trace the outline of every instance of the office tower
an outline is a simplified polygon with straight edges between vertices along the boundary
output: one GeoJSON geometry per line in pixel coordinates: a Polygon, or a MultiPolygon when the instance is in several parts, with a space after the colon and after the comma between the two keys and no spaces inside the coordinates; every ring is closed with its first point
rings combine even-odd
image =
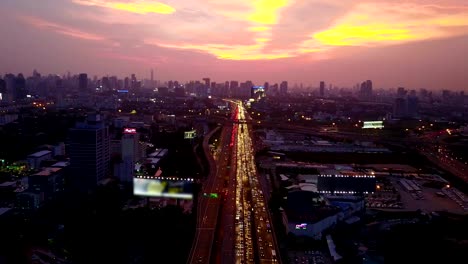
{"type": "Polygon", "coordinates": [[[127,77],[125,77],[124,82],[124,89],[127,89],[127,91],[130,87],[130,79],[127,77]]]}
{"type": "Polygon", "coordinates": [[[0,101],[1,101],[5,100],[3,98],[6,94],[6,82],[2,79],[0,79],[0,101]]]}
{"type": "Polygon", "coordinates": [[[241,88],[241,93],[240,98],[246,99],[250,98],[251,93],[251,89],[254,85],[252,81],[248,80],[244,83],[244,88],[241,88]]]}
{"type": "Polygon", "coordinates": [[[205,85],[206,93],[207,95],[211,94],[211,90],[210,83],[211,85],[210,80],[210,78],[206,78],[208,77],[201,79],[205,82],[204,87],[205,85]]]}
{"type": "Polygon", "coordinates": [[[110,89],[110,81],[108,77],[103,77],[101,83],[102,87],[101,91],[109,91],[110,89]]]}
{"type": "Polygon", "coordinates": [[[86,73],[82,73],[80,74],[79,75],[79,83],[78,87],[80,92],[84,92],[88,90],[88,78],[86,73]]]}
{"type": "Polygon", "coordinates": [[[78,122],[75,127],[69,130],[69,149],[71,180],[72,186],[77,190],[84,192],[91,190],[96,187],[98,183],[109,176],[110,168],[110,159],[109,150],[110,140],[108,127],[101,119],[100,114],[90,114],[85,122],[78,122]]]}
{"type": "Polygon", "coordinates": [[[373,90],[373,85],[371,80],[367,80],[366,83],[367,88],[367,92],[369,96],[372,96],[373,90]]]}
{"type": "Polygon", "coordinates": [[[152,68],[151,70],[151,74],[150,78],[151,82],[151,86],[154,86],[154,72],[152,68]]]}
{"type": "Polygon", "coordinates": [[[118,80],[117,76],[113,76],[109,77],[109,80],[110,90],[116,90],[118,87],[118,80]]]}
{"type": "Polygon", "coordinates": [[[14,99],[17,100],[21,100],[26,98],[27,94],[26,85],[26,81],[23,75],[23,74],[20,73],[15,79],[15,88],[14,95],[15,95],[14,99]]]}
{"type": "Polygon", "coordinates": [[[407,115],[407,103],[405,98],[396,98],[394,104],[393,114],[394,118],[399,118],[406,117],[407,115]]]}
{"type": "Polygon", "coordinates": [[[319,93],[320,91],[320,96],[323,97],[324,97],[325,93],[325,83],[326,82],[322,81],[320,83],[319,93]]]}
{"type": "Polygon", "coordinates": [[[371,79],[361,83],[360,91],[360,95],[362,98],[363,99],[368,99],[372,97],[373,88],[371,79]]]}
{"type": "Polygon", "coordinates": [[[277,96],[278,96],[278,89],[279,91],[278,84],[276,83],[272,85],[269,88],[269,90],[268,95],[277,96]]]}
{"type": "Polygon", "coordinates": [[[123,164],[121,173],[120,180],[124,182],[130,182],[133,180],[135,163],[141,158],[141,154],[139,140],[139,135],[135,129],[129,128],[125,128],[123,134],[121,142],[122,146],[122,158],[123,164]]]}
{"type": "Polygon", "coordinates": [[[288,89],[288,82],[286,81],[282,81],[284,82],[281,82],[279,90],[280,95],[282,96],[287,95],[288,89]]]}
{"type": "Polygon", "coordinates": [[[231,80],[229,89],[230,97],[236,97],[238,95],[239,85],[238,81],[232,81],[231,80]]]}
{"type": "Polygon", "coordinates": [[[416,118],[418,115],[418,105],[419,101],[417,96],[414,94],[412,94],[408,96],[407,101],[407,116],[412,118],[416,118]]]}
{"type": "Polygon", "coordinates": [[[136,89],[137,87],[137,81],[136,76],[135,74],[131,74],[130,87],[132,89],[136,89]]]}
{"type": "Polygon", "coordinates": [[[398,87],[397,92],[397,97],[402,98],[406,96],[407,92],[404,87],[398,87]]]}
{"type": "Polygon", "coordinates": [[[264,85],[265,92],[268,92],[269,88],[269,83],[267,82],[265,82],[264,85]]]}
{"type": "Polygon", "coordinates": [[[4,95],[3,96],[3,101],[7,103],[10,103],[14,101],[15,97],[16,87],[16,83],[15,76],[12,74],[6,74],[4,78],[6,88],[4,89],[6,90],[4,95]]]}

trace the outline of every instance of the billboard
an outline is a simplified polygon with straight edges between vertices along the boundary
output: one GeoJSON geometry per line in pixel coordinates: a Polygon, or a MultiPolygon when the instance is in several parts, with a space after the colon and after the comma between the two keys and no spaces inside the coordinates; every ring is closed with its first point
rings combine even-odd
{"type": "Polygon", "coordinates": [[[123,133],[126,134],[136,134],[137,132],[135,128],[124,128],[124,129],[123,133]]]}
{"type": "Polygon", "coordinates": [[[307,228],[307,223],[302,223],[300,224],[296,224],[295,227],[296,230],[306,230],[307,228]]]}
{"type": "Polygon", "coordinates": [[[375,192],[376,185],[376,181],[375,176],[369,175],[319,175],[317,185],[318,192],[327,193],[355,194],[366,193],[371,193],[375,192]]]}
{"type": "Polygon", "coordinates": [[[176,180],[158,179],[134,178],[133,182],[134,184],[134,195],[150,197],[172,198],[185,199],[193,199],[193,182],[189,181],[176,180]]]}
{"type": "Polygon", "coordinates": [[[369,129],[373,128],[375,129],[379,128],[380,129],[384,128],[383,121],[364,121],[363,123],[363,127],[361,128],[365,129],[369,129]]]}
{"type": "Polygon", "coordinates": [[[196,130],[190,130],[192,131],[188,131],[184,132],[184,139],[191,139],[195,138],[197,133],[196,134],[196,130]]]}

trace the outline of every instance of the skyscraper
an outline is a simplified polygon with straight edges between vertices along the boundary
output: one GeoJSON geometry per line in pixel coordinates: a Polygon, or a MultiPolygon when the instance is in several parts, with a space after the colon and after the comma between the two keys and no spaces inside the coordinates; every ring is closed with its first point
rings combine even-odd
{"type": "Polygon", "coordinates": [[[393,115],[395,118],[399,118],[406,117],[407,115],[407,103],[405,99],[406,98],[396,98],[393,107],[393,115]]]}
{"type": "Polygon", "coordinates": [[[280,95],[282,96],[287,95],[288,89],[288,82],[286,81],[282,81],[284,82],[281,82],[279,90],[280,95]]]}
{"type": "Polygon", "coordinates": [[[131,74],[131,80],[130,87],[132,90],[137,88],[137,81],[136,76],[135,74],[131,74]]]}
{"type": "Polygon", "coordinates": [[[4,100],[3,97],[6,93],[6,82],[2,79],[0,79],[0,101],[3,101],[4,100]]]}
{"type": "Polygon", "coordinates": [[[80,92],[84,92],[88,90],[88,78],[86,73],[82,73],[80,74],[79,75],[79,83],[78,87],[80,92]]]}
{"type": "Polygon", "coordinates": [[[320,84],[319,92],[321,97],[324,97],[325,93],[325,82],[323,81],[321,81],[320,84]]]}
{"type": "Polygon", "coordinates": [[[122,152],[123,170],[121,175],[121,181],[127,182],[131,182],[133,180],[135,163],[141,158],[140,146],[139,141],[139,134],[132,129],[125,129],[131,132],[126,132],[124,131],[121,142],[122,146],[122,152]]]}
{"type": "Polygon", "coordinates": [[[69,150],[70,160],[71,182],[75,189],[85,192],[96,187],[99,182],[109,176],[110,168],[110,156],[109,152],[110,140],[108,126],[105,125],[99,114],[92,114],[87,117],[86,122],[78,122],[75,127],[69,130],[69,150]]]}
{"type": "Polygon", "coordinates": [[[372,81],[370,80],[368,80],[364,82],[363,81],[360,87],[360,95],[362,98],[363,99],[369,99],[372,97],[373,89],[372,81]]]}

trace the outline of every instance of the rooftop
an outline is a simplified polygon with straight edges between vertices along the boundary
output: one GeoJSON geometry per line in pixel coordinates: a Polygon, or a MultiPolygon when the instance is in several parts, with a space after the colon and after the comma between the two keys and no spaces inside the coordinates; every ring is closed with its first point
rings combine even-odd
{"type": "Polygon", "coordinates": [[[0,216],[11,210],[13,208],[0,208],[0,216]]]}
{"type": "Polygon", "coordinates": [[[44,167],[42,171],[41,169],[41,171],[37,173],[32,175],[33,176],[49,176],[61,170],[63,168],[56,168],[50,167],[46,167],[45,169],[44,167]]]}
{"type": "Polygon", "coordinates": [[[44,151],[40,151],[29,155],[28,157],[31,157],[36,158],[41,157],[47,155],[51,153],[51,151],[47,150],[42,150],[44,151]]]}

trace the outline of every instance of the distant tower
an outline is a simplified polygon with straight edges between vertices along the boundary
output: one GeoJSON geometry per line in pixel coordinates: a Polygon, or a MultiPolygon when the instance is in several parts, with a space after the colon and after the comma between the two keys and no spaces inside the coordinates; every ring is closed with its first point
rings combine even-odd
{"type": "Polygon", "coordinates": [[[131,74],[131,78],[130,82],[131,81],[130,85],[131,89],[136,89],[137,87],[137,81],[136,76],[135,74],[131,74]]]}
{"type": "Polygon", "coordinates": [[[401,98],[396,98],[393,107],[393,115],[395,118],[399,118],[406,117],[407,115],[407,102],[405,98],[403,98],[399,97],[401,98]]]}
{"type": "Polygon", "coordinates": [[[369,80],[362,82],[362,83],[360,87],[360,92],[362,100],[363,99],[370,99],[368,98],[372,97],[372,92],[373,88],[372,85],[372,81],[370,80],[369,80]]]}
{"type": "Polygon", "coordinates": [[[154,84],[154,72],[152,68],[151,71],[151,77],[150,75],[151,78],[150,83],[152,87],[152,89],[155,85],[154,84]]]}
{"type": "Polygon", "coordinates": [[[209,88],[210,86],[210,78],[206,77],[207,78],[203,78],[203,80],[205,83],[205,87],[209,88]]]}
{"type": "Polygon", "coordinates": [[[325,93],[325,83],[326,82],[322,81],[320,83],[320,89],[319,87],[320,91],[319,89],[320,95],[322,97],[324,97],[325,93]]]}
{"type": "Polygon", "coordinates": [[[80,92],[82,92],[87,91],[88,89],[88,78],[86,73],[83,73],[79,74],[79,87],[78,85],[80,92]]]}
{"type": "Polygon", "coordinates": [[[281,82],[279,91],[280,95],[287,95],[288,89],[288,82],[286,81],[282,81],[284,82],[281,82]]]}

